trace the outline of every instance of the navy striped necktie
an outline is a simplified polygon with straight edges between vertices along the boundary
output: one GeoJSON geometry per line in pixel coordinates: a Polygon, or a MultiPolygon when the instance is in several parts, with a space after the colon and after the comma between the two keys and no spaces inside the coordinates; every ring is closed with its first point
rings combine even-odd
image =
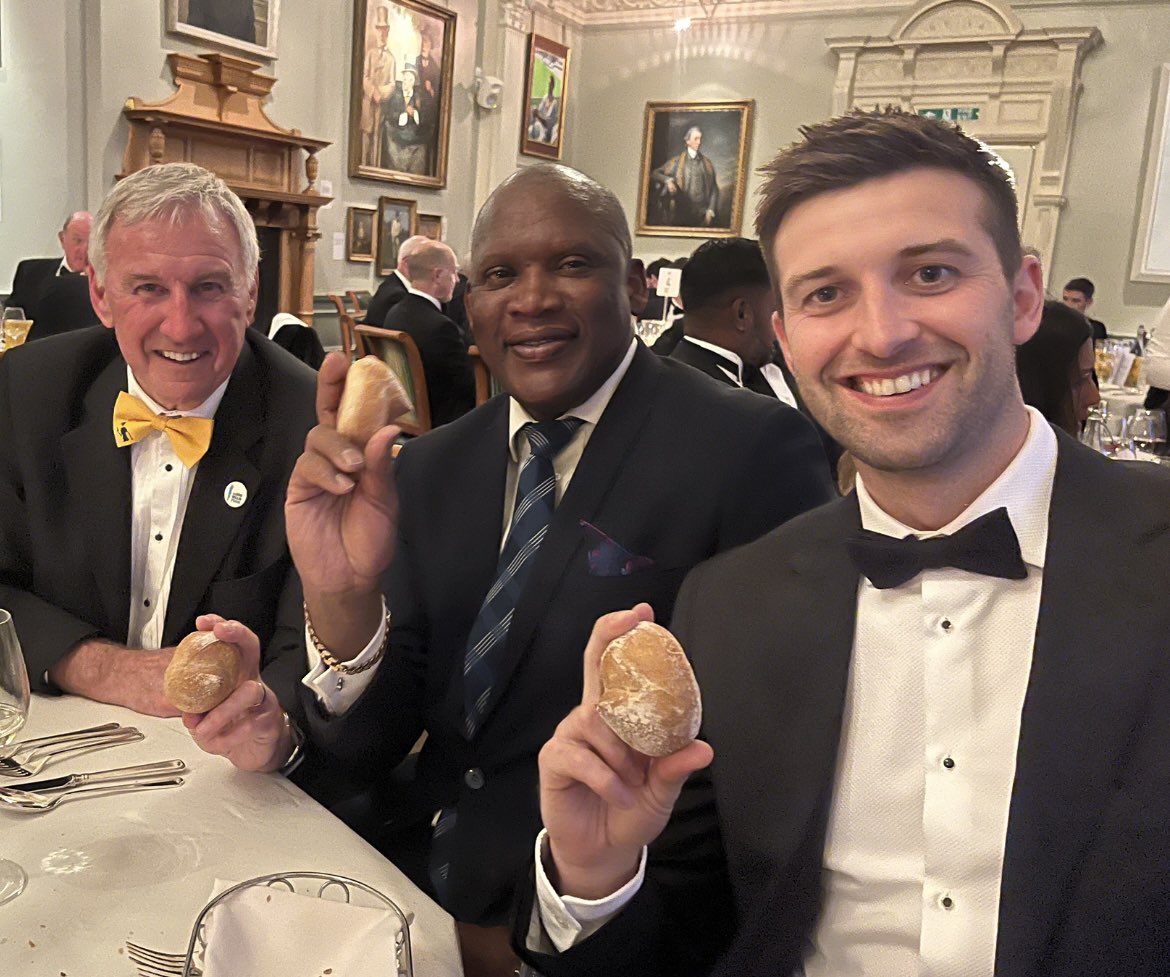
{"type": "Polygon", "coordinates": [[[556,483],[553,461],[583,422],[571,417],[548,422],[526,424],[522,429],[529,442],[531,453],[519,473],[515,506],[509,533],[501,553],[493,583],[486,596],[468,638],[464,662],[464,733],[470,741],[493,705],[498,667],[505,647],[513,613],[551,522],[556,502],[556,483]]]}

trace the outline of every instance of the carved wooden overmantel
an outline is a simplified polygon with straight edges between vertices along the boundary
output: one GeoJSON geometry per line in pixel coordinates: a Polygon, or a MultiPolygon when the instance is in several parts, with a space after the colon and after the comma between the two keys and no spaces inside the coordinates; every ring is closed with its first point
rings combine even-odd
{"type": "Polygon", "coordinates": [[[331,143],[303,136],[298,129],[283,129],[268,118],[262,104],[277,79],[258,74],[259,63],[220,53],[191,56],[172,52],[166,59],[178,90],[163,102],[147,103],[131,96],[122,110],[130,125],[120,178],[154,164],[179,161],[196,163],[216,173],[241,197],[257,225],[279,230],[278,307],[312,323],[315,249],[320,235],[316,221],[317,209],[333,199],[317,192],[318,152],[331,143]]]}
{"type": "Polygon", "coordinates": [[[1103,41],[1097,27],[1028,30],[1004,0],[924,0],[901,18],[888,37],[841,37],[827,40],[839,60],[833,99],[833,114],[891,104],[915,111],[955,109],[962,113],[957,120],[964,130],[1000,151],[1017,175],[1023,242],[1039,251],[1047,268],[1054,250],[1060,214],[1066,202],[1064,191],[1084,57],[1103,41]]]}

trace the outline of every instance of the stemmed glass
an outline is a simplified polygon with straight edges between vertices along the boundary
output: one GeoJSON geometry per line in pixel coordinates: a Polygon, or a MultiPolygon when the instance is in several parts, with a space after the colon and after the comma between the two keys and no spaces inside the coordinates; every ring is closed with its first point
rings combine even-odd
{"type": "Polygon", "coordinates": [[[1137,456],[1145,460],[1159,461],[1167,452],[1167,425],[1166,416],[1163,411],[1138,408],[1128,420],[1127,434],[1132,438],[1137,456]]]}
{"type": "Polygon", "coordinates": [[[25,317],[24,310],[19,307],[7,306],[0,315],[0,325],[3,329],[0,333],[0,351],[23,344],[33,323],[25,317]]]}
{"type": "MultiPolygon", "coordinates": [[[[30,688],[22,650],[19,643],[11,615],[7,610],[0,609],[0,746],[9,744],[26,722],[30,701],[30,688]]],[[[14,862],[0,858],[0,905],[16,897],[23,891],[27,878],[22,868],[14,862]]]]}

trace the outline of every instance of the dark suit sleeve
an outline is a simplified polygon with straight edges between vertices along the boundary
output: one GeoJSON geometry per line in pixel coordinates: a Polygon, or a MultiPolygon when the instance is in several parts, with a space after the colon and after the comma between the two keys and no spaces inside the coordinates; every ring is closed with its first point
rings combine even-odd
{"type": "Polygon", "coordinates": [[[425,346],[420,349],[426,375],[433,427],[447,423],[466,413],[475,406],[475,381],[470,357],[454,323],[445,317],[436,317],[434,330],[430,330],[425,346]]]}

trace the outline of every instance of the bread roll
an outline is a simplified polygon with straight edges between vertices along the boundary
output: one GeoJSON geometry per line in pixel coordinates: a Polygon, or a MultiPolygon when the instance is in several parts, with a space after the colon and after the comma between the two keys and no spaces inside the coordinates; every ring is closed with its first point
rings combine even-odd
{"type": "Polygon", "coordinates": [[[659,757],[674,753],[696,738],[701,723],[701,700],[697,682],[682,647],[668,630],[654,623],[641,622],[635,628],[613,640],[603,652],[600,665],[602,692],[597,708],[601,717],[617,736],[634,749],[648,756],[659,757]]]}
{"type": "Polygon", "coordinates": [[[338,410],[337,431],[358,446],[364,446],[376,432],[411,409],[411,402],[402,385],[389,366],[375,356],[365,356],[351,365],[347,374],[338,410]]]}
{"type": "Polygon", "coordinates": [[[185,637],[177,647],[164,675],[164,696],[179,710],[186,713],[203,713],[212,709],[228,697],[241,682],[241,655],[235,645],[218,640],[212,631],[197,631],[185,637]]]}

